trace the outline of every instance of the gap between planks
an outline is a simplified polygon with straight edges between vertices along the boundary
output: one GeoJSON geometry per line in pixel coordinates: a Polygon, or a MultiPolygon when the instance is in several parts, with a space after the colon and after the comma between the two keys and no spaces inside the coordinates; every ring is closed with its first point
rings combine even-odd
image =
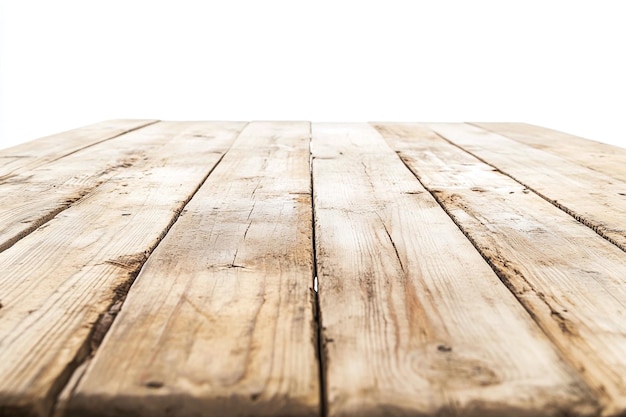
{"type": "Polygon", "coordinates": [[[313,123],[309,123],[309,163],[311,202],[312,247],[314,279],[313,286],[315,301],[315,321],[317,342],[316,351],[319,373],[320,397],[320,417],[328,417],[327,378],[327,359],[326,344],[323,337],[323,326],[322,313],[320,303],[318,268],[318,263],[316,243],[316,216],[314,194],[315,188],[313,170],[314,170],[313,159],[313,123]]]}

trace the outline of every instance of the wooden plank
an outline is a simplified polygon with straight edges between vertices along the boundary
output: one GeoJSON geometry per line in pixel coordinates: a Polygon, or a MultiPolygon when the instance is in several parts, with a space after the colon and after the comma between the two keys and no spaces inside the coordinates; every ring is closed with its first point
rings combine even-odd
{"type": "Polygon", "coordinates": [[[626,149],[586,139],[569,134],[546,128],[522,123],[471,123],[479,127],[533,147],[554,154],[583,166],[597,171],[626,183],[626,149]]]}
{"type": "Polygon", "coordinates": [[[251,123],[241,134],[231,149],[185,209],[181,217],[149,259],[134,285],[119,315],[70,402],[70,416],[197,416],[201,415],[238,416],[320,416],[316,331],[313,313],[313,270],[311,197],[309,167],[309,123],[251,123]]]}
{"type": "MultiPolygon", "coordinates": [[[[42,149],[32,148],[41,155],[35,160],[48,162],[45,165],[15,174],[0,184],[0,252],[7,249],[17,241],[35,230],[82,198],[88,195],[110,178],[136,164],[141,164],[148,153],[166,144],[182,130],[192,128],[188,122],[161,122],[118,137],[112,141],[108,141],[76,151],[69,155],[53,161],[48,158],[43,150],[47,149],[45,140],[42,149]]],[[[51,150],[57,157],[59,145],[51,150]]],[[[76,134],[74,146],[78,144],[80,135],[76,134]]],[[[189,131],[190,135],[203,133],[189,131]]]]}
{"type": "Polygon", "coordinates": [[[626,183],[552,154],[467,124],[452,124],[439,123],[427,125],[434,131],[529,188],[595,231],[626,252],[626,183]]]}
{"type": "Polygon", "coordinates": [[[93,145],[113,138],[156,122],[156,120],[129,120],[121,119],[106,121],[52,135],[8,148],[0,150],[0,184],[19,173],[23,173],[51,162],[93,145]]]}
{"type": "Polygon", "coordinates": [[[373,128],[366,124],[313,124],[313,171],[315,227],[320,306],[327,363],[328,416],[432,416],[436,415],[503,416],[594,415],[597,406],[587,387],[561,359],[553,346],[462,233],[373,128]]]}
{"type": "Polygon", "coordinates": [[[238,123],[190,123],[175,137],[146,153],[142,159],[121,173],[111,178],[90,194],[8,249],[0,254],[0,291],[2,307],[0,315],[0,415],[21,416],[48,416],[54,399],[74,370],[90,351],[90,332],[103,333],[102,324],[95,331],[94,324],[100,316],[109,318],[105,311],[121,298],[146,258],[176,219],[179,212],[204,180],[213,166],[217,163],[243,125],[238,123]]]}
{"type": "Polygon", "coordinates": [[[626,411],[626,259],[625,253],[512,179],[498,172],[420,125],[377,124],[376,126],[419,179],[434,195],[497,272],[502,279],[564,355],[594,389],[602,403],[604,416],[623,415],[626,411]]]}

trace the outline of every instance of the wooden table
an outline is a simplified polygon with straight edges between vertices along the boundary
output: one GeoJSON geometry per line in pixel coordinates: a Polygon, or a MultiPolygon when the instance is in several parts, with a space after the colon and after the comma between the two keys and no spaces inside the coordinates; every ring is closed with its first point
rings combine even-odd
{"type": "Polygon", "coordinates": [[[398,416],[619,416],[626,412],[626,150],[523,124],[471,124],[252,122],[159,122],[152,120],[115,120],[92,125],[0,151],[0,416],[398,416]]]}

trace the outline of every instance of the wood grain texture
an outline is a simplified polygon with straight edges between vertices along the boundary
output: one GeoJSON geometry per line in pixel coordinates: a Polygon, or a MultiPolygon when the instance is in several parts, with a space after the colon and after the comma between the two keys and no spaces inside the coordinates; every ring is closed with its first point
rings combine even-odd
{"type": "Polygon", "coordinates": [[[376,126],[424,185],[429,189],[471,240],[562,353],[594,389],[603,406],[602,415],[617,416],[626,413],[626,260],[625,253],[520,184],[443,139],[425,127],[415,124],[376,124],[376,126]]]}
{"type": "Polygon", "coordinates": [[[101,122],[35,140],[9,148],[0,150],[0,185],[17,174],[24,173],[53,161],[57,160],[80,150],[156,122],[156,120],[126,120],[122,119],[101,122]]]}
{"type": "Polygon", "coordinates": [[[322,319],[329,416],[527,416],[594,415],[597,406],[587,387],[570,367],[561,359],[553,346],[458,228],[374,129],[366,124],[321,124],[313,123],[312,136],[315,229],[320,305],[322,319]]]}
{"type": "Polygon", "coordinates": [[[130,292],[122,310],[69,403],[70,416],[210,416],[316,416],[320,415],[318,366],[312,292],[313,272],[311,196],[309,168],[309,124],[298,122],[269,123],[259,122],[248,125],[221,162],[187,206],[178,221],[149,259],[130,292]]]}
{"type": "Polygon", "coordinates": [[[450,141],[529,188],[595,231],[626,252],[626,187],[626,183],[614,178],[554,155],[471,125],[465,124],[427,124],[432,129],[450,141]]]}
{"type": "MultiPolygon", "coordinates": [[[[626,149],[586,139],[551,129],[522,123],[471,123],[479,127],[533,147],[559,156],[580,165],[597,171],[626,183],[626,149]]],[[[616,135],[624,134],[616,131],[616,135]]]]}
{"type": "Polygon", "coordinates": [[[89,353],[91,333],[99,317],[108,317],[105,313],[121,297],[145,260],[194,193],[243,127],[241,123],[190,123],[185,126],[178,124],[179,134],[144,155],[142,159],[108,180],[88,195],[22,240],[0,254],[0,358],[0,416],[48,416],[56,396],[81,360],[89,353]]]}
{"type": "MultiPolygon", "coordinates": [[[[45,165],[17,173],[0,184],[0,252],[10,247],[16,242],[95,190],[109,179],[134,165],[143,164],[149,153],[159,149],[169,142],[181,132],[194,127],[188,122],[161,122],[92,146],[84,148],[62,158],[51,161],[42,150],[37,150],[41,155],[41,160],[48,160],[45,165]]],[[[77,146],[83,136],[77,135],[75,141],[77,146]]],[[[202,134],[202,132],[187,131],[189,135],[202,134]]]]}

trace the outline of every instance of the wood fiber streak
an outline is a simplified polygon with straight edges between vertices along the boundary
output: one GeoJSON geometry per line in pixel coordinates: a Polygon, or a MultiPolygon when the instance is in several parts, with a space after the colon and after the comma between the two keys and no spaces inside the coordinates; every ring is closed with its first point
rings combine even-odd
{"type": "Polygon", "coordinates": [[[449,217],[373,128],[366,124],[314,124],[312,132],[314,207],[317,265],[326,372],[328,416],[526,416],[595,415],[598,407],[590,391],[574,370],[567,365],[543,333],[449,217]]]}
{"type": "Polygon", "coordinates": [[[529,188],[595,231],[602,236],[626,252],[626,186],[625,182],[550,153],[468,124],[440,124],[427,124],[432,129],[450,141],[529,188]]]}
{"type": "MultiPolygon", "coordinates": [[[[626,415],[626,257],[625,253],[520,184],[443,139],[425,127],[417,124],[376,124],[378,129],[420,180],[433,194],[488,261],[504,282],[559,349],[565,359],[574,366],[594,390],[603,408],[601,414],[605,416],[626,415]]],[[[580,201],[593,201],[593,189],[579,195],[580,201]]]]}
{"type": "MultiPolygon", "coordinates": [[[[565,133],[542,127],[521,123],[472,123],[476,126],[533,147],[553,154],[626,183],[626,149],[621,148],[610,145],[589,140],[565,133]]],[[[626,191],[624,191],[624,200],[626,203],[626,191]]]]}
{"type": "Polygon", "coordinates": [[[218,416],[320,416],[318,365],[315,352],[316,340],[312,292],[313,272],[311,196],[309,166],[309,124],[301,122],[255,122],[244,129],[230,150],[184,210],[181,217],[146,263],[129,294],[120,313],[69,403],[70,416],[218,416]]]}
{"type": "Polygon", "coordinates": [[[155,146],[147,136],[134,145],[144,147],[145,152],[139,152],[133,164],[110,178],[91,193],[0,254],[0,365],[0,416],[48,416],[57,395],[80,362],[89,354],[90,336],[98,319],[119,300],[145,260],[177,217],[180,211],[227,149],[243,125],[239,123],[163,123],[148,128],[155,146]],[[178,132],[171,135],[173,126],[178,132]]]}

